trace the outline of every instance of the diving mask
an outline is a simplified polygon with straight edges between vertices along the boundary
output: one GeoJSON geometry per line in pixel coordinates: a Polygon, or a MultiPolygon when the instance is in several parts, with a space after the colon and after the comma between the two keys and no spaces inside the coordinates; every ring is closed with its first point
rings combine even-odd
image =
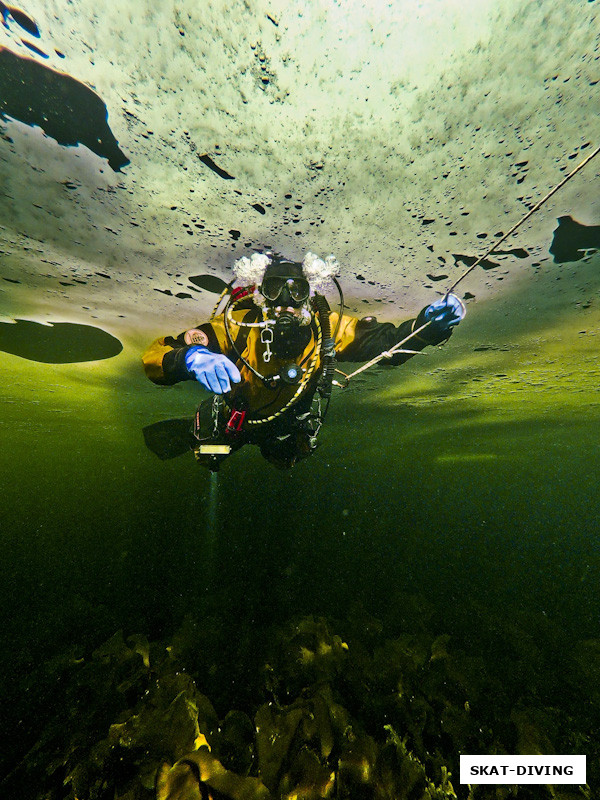
{"type": "Polygon", "coordinates": [[[284,295],[286,288],[289,296],[294,303],[300,304],[304,302],[308,299],[310,292],[309,284],[307,279],[303,277],[298,277],[271,275],[266,275],[263,279],[260,289],[261,293],[269,303],[274,303],[284,295]]]}

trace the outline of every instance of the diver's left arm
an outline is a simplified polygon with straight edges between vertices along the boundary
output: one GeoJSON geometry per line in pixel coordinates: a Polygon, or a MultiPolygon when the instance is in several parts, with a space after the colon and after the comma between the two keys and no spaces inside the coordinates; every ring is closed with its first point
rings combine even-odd
{"type": "MultiPolygon", "coordinates": [[[[453,329],[465,315],[466,311],[462,301],[454,295],[450,294],[423,308],[417,317],[396,326],[391,323],[379,323],[375,317],[367,317],[360,319],[343,315],[336,341],[336,353],[339,361],[368,361],[391,348],[407,337],[411,336],[402,347],[407,350],[420,351],[429,345],[437,345],[449,340],[453,329]],[[426,323],[430,323],[421,332],[409,336],[426,323]]],[[[382,360],[383,364],[395,366],[403,363],[413,356],[412,354],[399,352],[387,359],[382,360]]],[[[337,320],[333,318],[331,327],[335,327],[337,320]]]]}

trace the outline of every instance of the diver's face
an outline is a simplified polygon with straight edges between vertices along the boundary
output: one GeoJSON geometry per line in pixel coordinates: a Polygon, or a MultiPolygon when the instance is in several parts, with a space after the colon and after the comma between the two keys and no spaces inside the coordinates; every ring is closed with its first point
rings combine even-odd
{"type": "Polygon", "coordinates": [[[295,358],[302,353],[309,341],[311,334],[309,326],[311,315],[308,303],[310,288],[307,280],[302,271],[301,265],[289,262],[283,262],[270,265],[267,269],[260,288],[260,292],[266,300],[270,315],[274,321],[273,334],[273,352],[280,358],[295,358]]]}
{"type": "Polygon", "coordinates": [[[276,317],[285,312],[297,315],[297,311],[305,304],[309,296],[309,284],[302,272],[301,265],[287,262],[279,264],[270,265],[265,274],[260,289],[261,293],[276,317]]]}

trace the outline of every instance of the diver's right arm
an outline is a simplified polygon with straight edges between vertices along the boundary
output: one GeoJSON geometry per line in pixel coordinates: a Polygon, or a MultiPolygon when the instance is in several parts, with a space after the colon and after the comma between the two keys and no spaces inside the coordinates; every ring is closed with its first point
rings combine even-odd
{"type": "Polygon", "coordinates": [[[153,382],[159,385],[172,385],[183,380],[190,380],[196,377],[189,373],[185,364],[185,359],[189,346],[179,337],[168,337],[161,337],[153,341],[141,356],[146,376],[153,382]]]}
{"type": "Polygon", "coordinates": [[[183,380],[198,380],[207,390],[220,394],[231,390],[231,382],[238,383],[241,379],[239,371],[234,363],[220,352],[219,343],[212,329],[207,326],[203,329],[185,332],[176,337],[159,337],[147,348],[142,357],[145,371],[148,378],[158,385],[171,385],[183,380]],[[206,342],[213,347],[192,343],[194,339],[206,342]],[[195,337],[188,336],[192,332],[199,335],[195,337]]]}

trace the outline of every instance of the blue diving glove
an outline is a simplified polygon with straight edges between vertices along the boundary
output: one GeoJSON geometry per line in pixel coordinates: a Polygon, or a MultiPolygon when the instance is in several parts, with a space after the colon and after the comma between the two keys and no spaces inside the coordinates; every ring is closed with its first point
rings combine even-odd
{"type": "Polygon", "coordinates": [[[235,364],[224,355],[213,352],[202,346],[194,346],[189,348],[185,356],[185,366],[205,388],[216,394],[222,394],[231,390],[231,381],[238,384],[241,380],[241,375],[235,364]]]}
{"type": "Polygon", "coordinates": [[[424,317],[426,322],[431,322],[431,327],[441,334],[446,333],[450,334],[450,329],[461,321],[464,317],[466,313],[466,309],[463,303],[456,295],[448,294],[428,306],[425,310],[424,317]]]}

